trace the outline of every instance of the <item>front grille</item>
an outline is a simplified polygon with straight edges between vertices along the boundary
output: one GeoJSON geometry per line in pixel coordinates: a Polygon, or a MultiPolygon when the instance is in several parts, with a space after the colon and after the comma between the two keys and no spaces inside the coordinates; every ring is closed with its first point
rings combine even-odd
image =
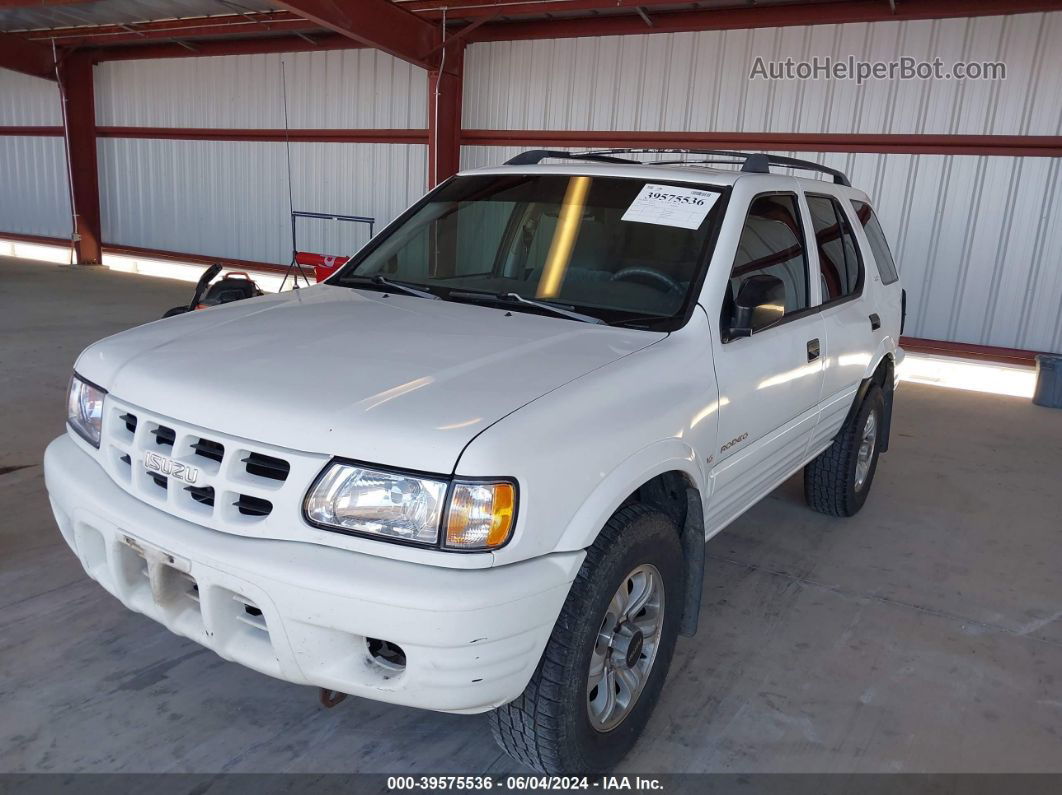
{"type": "Polygon", "coordinates": [[[214,461],[219,463],[223,460],[224,452],[224,446],[218,442],[201,438],[190,445],[197,455],[214,461]]]}
{"type": "Polygon", "coordinates": [[[188,486],[184,488],[196,502],[206,506],[213,507],[215,502],[215,492],[213,487],[202,487],[188,486]]]}
{"type": "Polygon", "coordinates": [[[156,444],[160,446],[167,446],[172,447],[176,440],[176,432],[171,428],[161,425],[156,427],[153,433],[156,444]]]}
{"type": "Polygon", "coordinates": [[[259,517],[268,516],[272,511],[273,507],[270,501],[241,493],[233,504],[242,515],[259,517]]]}
{"type": "Polygon", "coordinates": [[[250,453],[243,461],[249,474],[283,482],[287,479],[290,469],[290,464],[282,459],[256,453],[250,453]]]}
{"type": "MultiPolygon", "coordinates": [[[[108,396],[99,461],[119,488],[162,511],[198,525],[225,532],[261,538],[320,541],[322,532],[302,521],[303,501],[306,491],[330,459],[328,455],[293,451],[193,425],[128,404],[112,394],[108,396]],[[149,456],[163,456],[163,462],[153,457],[151,470],[144,463],[149,456]]],[[[344,536],[335,536],[337,545],[344,545],[344,536]]]]}

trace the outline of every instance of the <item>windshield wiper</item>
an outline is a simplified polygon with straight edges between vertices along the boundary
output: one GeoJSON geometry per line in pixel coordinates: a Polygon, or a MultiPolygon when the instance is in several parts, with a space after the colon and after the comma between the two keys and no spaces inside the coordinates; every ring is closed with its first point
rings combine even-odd
{"type": "Polygon", "coordinates": [[[502,293],[496,293],[476,291],[452,291],[447,295],[448,299],[494,302],[525,305],[549,312],[562,317],[587,323],[602,325],[606,325],[604,321],[599,318],[565,309],[550,303],[528,299],[514,292],[502,293]]]}
{"type": "Polygon", "coordinates": [[[420,289],[408,283],[391,280],[381,274],[376,274],[371,276],[363,276],[355,275],[343,280],[343,283],[366,283],[389,288],[396,291],[403,292],[410,295],[439,301],[440,297],[426,290],[420,289]]]}
{"type": "MultiPolygon", "coordinates": [[[[636,316],[610,321],[606,324],[610,326],[622,327],[629,324],[643,324],[647,322],[657,322],[663,320],[669,320],[669,317],[661,315],[646,315],[642,316],[636,316]]],[[[639,328],[645,328],[645,325],[640,325],[639,328]]]]}

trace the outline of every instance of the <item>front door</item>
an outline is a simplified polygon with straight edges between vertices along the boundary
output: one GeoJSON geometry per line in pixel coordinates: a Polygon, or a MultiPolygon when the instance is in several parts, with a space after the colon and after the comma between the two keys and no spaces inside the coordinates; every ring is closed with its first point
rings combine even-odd
{"type": "Polygon", "coordinates": [[[755,196],[749,205],[722,306],[714,309],[720,313],[720,333],[712,338],[719,389],[719,448],[709,466],[713,485],[706,523],[709,534],[719,530],[780,483],[803,463],[816,420],[823,376],[824,322],[812,303],[807,247],[796,193],[772,193],[755,196]],[[783,315],[769,326],[753,330],[751,337],[730,336],[734,301],[746,279],[759,274],[781,279],[785,293],[783,315]]]}

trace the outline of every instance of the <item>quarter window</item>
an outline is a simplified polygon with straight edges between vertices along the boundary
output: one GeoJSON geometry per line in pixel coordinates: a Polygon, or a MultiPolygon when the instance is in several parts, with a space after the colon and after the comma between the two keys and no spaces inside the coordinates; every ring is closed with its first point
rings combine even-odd
{"type": "Polygon", "coordinates": [[[852,205],[858,218],[864,229],[883,284],[889,284],[898,280],[898,273],[885,236],[878,220],[873,210],[867,203],[853,200],[852,205]]]}
{"type": "Polygon", "coordinates": [[[830,196],[807,195],[807,200],[812,219],[818,253],[823,305],[860,292],[863,285],[863,270],[851,226],[838,202],[830,196]]]}
{"type": "Polygon", "coordinates": [[[796,196],[791,194],[773,194],[755,198],[751,205],[741,235],[730,279],[729,302],[739,293],[742,283],[751,276],[764,275],[775,277],[782,281],[785,291],[784,315],[808,308],[807,274],[808,268],[802,230],[799,220],[796,196]]]}

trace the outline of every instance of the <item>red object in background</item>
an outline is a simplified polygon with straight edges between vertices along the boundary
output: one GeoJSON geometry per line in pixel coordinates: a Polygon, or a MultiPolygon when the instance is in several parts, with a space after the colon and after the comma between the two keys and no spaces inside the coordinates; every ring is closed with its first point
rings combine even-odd
{"type": "Polygon", "coordinates": [[[297,263],[304,266],[313,266],[317,283],[323,281],[334,273],[340,267],[346,263],[347,259],[340,256],[322,255],[309,252],[296,252],[295,257],[297,263]]]}

